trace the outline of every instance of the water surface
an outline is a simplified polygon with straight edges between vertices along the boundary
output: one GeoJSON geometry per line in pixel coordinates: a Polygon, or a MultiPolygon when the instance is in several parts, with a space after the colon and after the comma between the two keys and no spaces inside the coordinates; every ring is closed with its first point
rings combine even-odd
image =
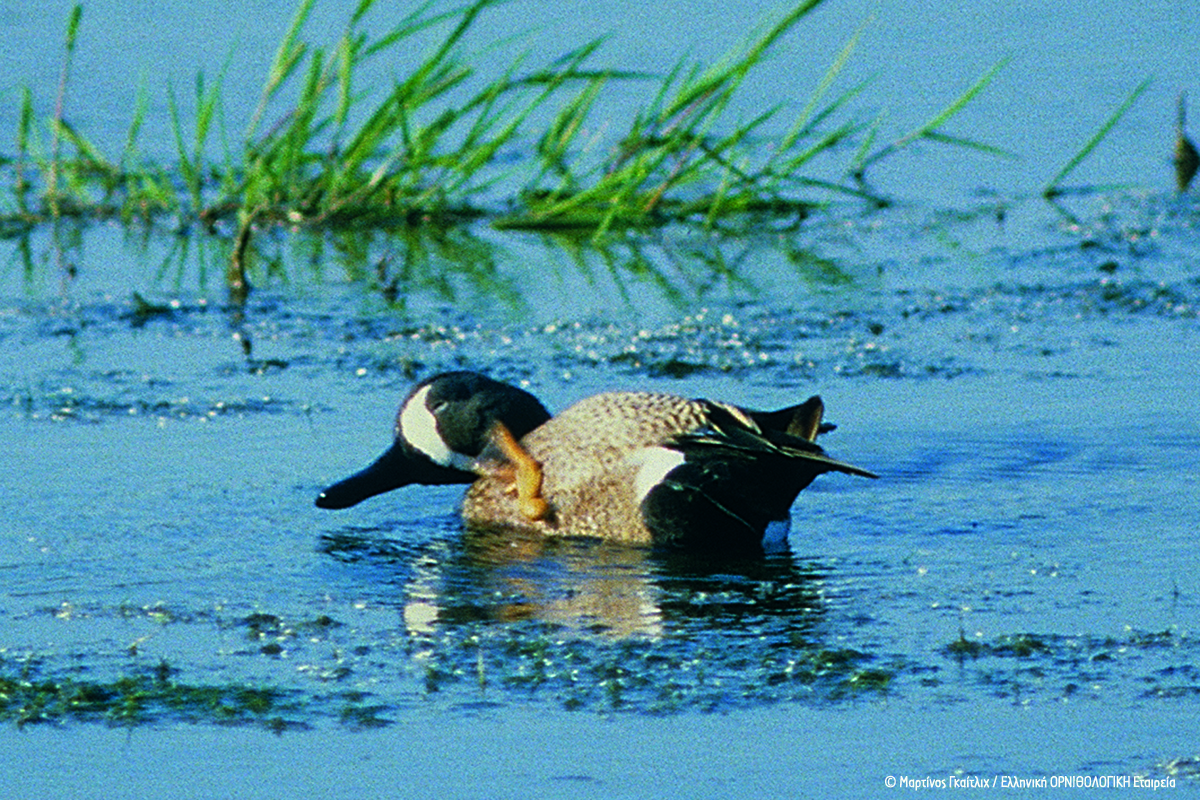
{"type": "MultiPolygon", "coordinates": [[[[953,204],[978,214],[941,214],[940,190],[881,214],[823,218],[797,232],[761,231],[735,238],[672,230],[589,249],[565,240],[471,228],[393,294],[365,266],[412,243],[395,234],[361,234],[361,262],[344,255],[335,237],[281,241],[281,271],[236,308],[200,275],[223,258],[223,242],[195,237],[181,258],[178,240],[89,224],[70,247],[46,232],[5,244],[0,326],[0,503],[0,677],[23,684],[86,687],[74,708],[30,706],[5,732],[4,797],[274,795],[293,786],[324,795],[579,796],[881,795],[887,776],[1137,774],[1196,788],[1197,582],[1195,476],[1200,469],[1195,377],[1200,301],[1193,201],[1169,196],[1154,176],[1164,127],[1133,117],[1097,174],[1149,186],[1076,202],[1074,219],[1036,202],[1014,200],[1001,221],[988,201],[959,192],[953,204]],[[311,507],[316,491],[381,451],[404,387],[433,371],[468,367],[524,384],[555,410],[600,389],[642,387],[776,408],[820,392],[838,429],[825,442],[832,453],[882,473],[880,482],[825,475],[796,502],[790,554],[720,566],[593,543],[496,540],[464,534],[455,516],[458,488],[407,489],[337,514],[311,507]],[[142,705],[111,702],[118,686],[139,686],[142,705]],[[457,252],[478,259],[448,274],[457,252]],[[73,278],[55,268],[60,255],[76,266],[73,278]]],[[[1175,76],[1177,51],[1155,45],[1173,8],[1148,7],[1136,43],[1086,29],[1052,72],[1018,70],[1062,51],[1038,43],[1057,28],[1019,22],[958,27],[978,48],[921,33],[934,23],[879,8],[880,30],[902,15],[914,40],[945,48],[912,60],[915,71],[966,60],[964,81],[1021,38],[1015,85],[1038,96],[1057,120],[1062,97],[1120,97],[1119,82],[1095,67],[1100,40],[1175,76]]],[[[1000,184],[1003,205],[1057,167],[1053,156],[1033,156],[1000,184]]],[[[991,181],[915,158],[926,184],[991,181]]],[[[616,47],[657,66],[644,34],[621,33],[616,47]]],[[[983,107],[979,124],[998,133],[1028,118],[983,107]]],[[[836,15],[830,2],[820,18],[834,27],[857,24],[866,11],[836,15]]],[[[911,40],[889,34],[866,52],[887,56],[911,40]]],[[[701,51],[708,39],[645,20],[701,51]]],[[[86,30],[102,31],[103,6],[88,6],[86,30]]],[[[128,106],[97,93],[95,114],[128,106]]],[[[988,100],[1003,110],[1018,103],[1003,91],[988,100]]],[[[1055,142],[1075,134],[1035,122],[1055,142]]],[[[897,108],[924,101],[898,88],[897,108]]],[[[4,23],[32,24],[17,6],[4,23]]]]}

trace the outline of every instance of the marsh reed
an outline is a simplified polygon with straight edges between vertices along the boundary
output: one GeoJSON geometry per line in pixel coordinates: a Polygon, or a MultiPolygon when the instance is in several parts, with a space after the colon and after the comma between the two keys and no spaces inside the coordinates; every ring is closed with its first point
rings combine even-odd
{"type": "Polygon", "coordinates": [[[16,155],[8,160],[11,200],[4,212],[8,224],[34,226],[59,215],[176,220],[176,225],[231,223],[231,237],[251,227],[454,225],[484,219],[499,228],[584,229],[600,235],[614,227],[712,223],[733,214],[802,215],[836,196],[886,205],[865,179],[868,168],[920,139],[958,146],[994,149],[945,134],[941,127],[988,84],[994,68],[916,131],[876,148],[880,120],[853,107],[870,82],[860,82],[838,90],[859,35],[847,43],[798,112],[782,100],[748,120],[734,119],[730,104],[746,78],[822,1],[805,0],[765,24],[760,33],[711,65],[680,63],[661,78],[593,64],[603,40],[592,40],[538,65],[519,55],[499,75],[481,75],[471,56],[496,0],[476,0],[465,7],[427,0],[379,33],[365,23],[377,0],[361,0],[334,41],[317,44],[304,36],[315,0],[300,0],[263,82],[258,105],[237,135],[224,125],[223,76],[197,75],[186,105],[169,86],[168,109],[175,154],[170,160],[150,160],[140,153],[139,138],[147,120],[144,92],[132,113],[122,152],[106,155],[72,124],[61,102],[83,7],[71,8],[58,106],[47,124],[37,121],[32,92],[24,91],[16,155]],[[607,91],[648,92],[638,111],[610,138],[597,143],[589,123],[597,101],[607,91]],[[386,91],[363,90],[362,71],[372,62],[396,63],[432,35],[437,44],[386,91]],[[819,159],[840,159],[839,179],[818,178],[806,171],[819,159]],[[516,188],[497,198],[498,185],[516,188]],[[516,164],[501,154],[522,153],[516,164]]]}

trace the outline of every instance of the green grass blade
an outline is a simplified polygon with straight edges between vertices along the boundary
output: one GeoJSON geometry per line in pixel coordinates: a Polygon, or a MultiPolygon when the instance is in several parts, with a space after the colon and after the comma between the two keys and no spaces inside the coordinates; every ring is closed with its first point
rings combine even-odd
{"type": "Polygon", "coordinates": [[[82,4],[77,1],[73,6],[70,13],[67,30],[66,41],[66,48],[69,54],[74,52],[74,51],[83,11],[82,4]]]}
{"type": "Polygon", "coordinates": [[[17,140],[17,149],[18,157],[22,159],[28,158],[34,153],[33,130],[33,120],[34,116],[32,92],[28,86],[23,88],[19,114],[17,140]]]}
{"type": "Polygon", "coordinates": [[[59,121],[54,124],[56,134],[69,143],[76,149],[81,165],[89,171],[114,173],[118,170],[103,155],[98,148],[66,121],[59,121]]]}
{"type": "Polygon", "coordinates": [[[356,8],[352,15],[349,23],[351,27],[357,25],[361,20],[375,4],[376,0],[360,0],[359,4],[356,8]]]}
{"type": "Polygon", "coordinates": [[[943,144],[974,150],[1008,160],[1014,160],[1020,158],[1017,154],[1003,148],[974,140],[942,133],[937,131],[933,131],[926,133],[924,138],[943,144]]]}
{"type": "Polygon", "coordinates": [[[1064,189],[1061,185],[1062,180],[1078,167],[1104,139],[1112,129],[1124,116],[1138,99],[1149,87],[1154,80],[1148,77],[1141,82],[1126,98],[1101,127],[1046,185],[1042,190],[1042,197],[1050,198],[1063,193],[1064,189]]]}
{"type": "Polygon", "coordinates": [[[262,90],[259,102],[251,118],[246,135],[247,140],[253,139],[268,105],[295,70],[306,53],[308,47],[299,41],[299,34],[310,14],[315,0],[302,0],[294,13],[288,29],[276,52],[268,73],[268,78],[262,90]]]}
{"type": "Polygon", "coordinates": [[[69,13],[64,52],[57,92],[53,119],[54,123],[52,137],[52,154],[47,189],[47,194],[50,199],[52,216],[58,217],[57,184],[61,164],[59,160],[61,139],[60,133],[64,116],[66,92],[83,12],[81,3],[75,2],[69,13]]]}
{"type": "Polygon", "coordinates": [[[337,81],[338,89],[336,110],[334,116],[335,123],[339,130],[345,126],[353,100],[353,81],[354,67],[357,61],[357,53],[361,45],[361,40],[353,39],[349,36],[344,36],[334,56],[337,69],[337,81]]]}
{"type": "Polygon", "coordinates": [[[126,170],[130,169],[137,153],[137,141],[146,117],[148,106],[148,98],[146,84],[143,79],[139,84],[135,99],[133,115],[129,124],[122,150],[121,161],[122,168],[126,170]]]}
{"type": "Polygon", "coordinates": [[[203,72],[197,72],[195,88],[196,118],[194,126],[195,130],[193,144],[193,159],[198,165],[203,157],[205,144],[208,138],[208,134],[215,117],[217,106],[220,100],[220,78],[210,87],[206,88],[203,72]]]}
{"type": "Polygon", "coordinates": [[[829,66],[798,116],[791,130],[785,135],[781,144],[781,150],[788,150],[800,135],[809,129],[808,123],[821,100],[828,92],[845,67],[858,44],[871,18],[869,16],[855,31],[829,66]]]}
{"type": "Polygon", "coordinates": [[[398,42],[437,24],[441,22],[455,17],[462,13],[461,9],[452,9],[427,16],[423,16],[430,8],[437,4],[437,0],[427,0],[417,8],[408,14],[387,34],[365,48],[363,52],[363,57],[368,58],[391,48],[398,42]]]}
{"type": "Polygon", "coordinates": [[[727,67],[723,67],[719,64],[702,76],[690,90],[680,95],[667,110],[667,116],[673,116],[691,105],[701,98],[720,89],[727,98],[754,66],[758,64],[771,46],[817,6],[823,0],[805,0],[786,14],[764,34],[752,43],[744,54],[727,67]]]}
{"type": "Polygon", "coordinates": [[[931,138],[931,135],[957,114],[989,85],[996,76],[1010,61],[1012,57],[1006,57],[990,68],[966,90],[925,123],[867,157],[861,165],[862,170],[906,147],[916,141],[925,138],[931,138]]]}
{"type": "Polygon", "coordinates": [[[984,73],[977,81],[922,127],[918,129],[919,135],[924,135],[939,128],[956,115],[988,86],[999,72],[1011,61],[1011,57],[1005,57],[984,73]]]}
{"type": "Polygon", "coordinates": [[[198,177],[185,143],[181,118],[176,94],[172,83],[168,82],[167,90],[168,100],[168,109],[174,141],[179,162],[180,176],[191,195],[196,198],[199,192],[197,183],[198,177]]]}

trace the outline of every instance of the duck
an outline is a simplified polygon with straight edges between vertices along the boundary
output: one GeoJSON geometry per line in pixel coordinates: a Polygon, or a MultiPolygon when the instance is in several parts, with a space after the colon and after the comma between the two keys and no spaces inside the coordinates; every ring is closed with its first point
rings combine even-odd
{"type": "Polygon", "coordinates": [[[510,437],[520,438],[551,418],[550,414],[538,399],[524,390],[474,371],[451,371],[434,375],[414,385],[402,401],[395,418],[392,444],[367,467],[325,488],[316,496],[315,505],[323,509],[345,509],[377,495],[414,484],[425,485],[468,484],[478,479],[475,464],[490,441],[498,423],[510,437]]]}
{"type": "Polygon", "coordinates": [[[823,421],[824,403],[817,395],[798,405],[771,412],[759,412],[716,401],[649,392],[608,392],[582,399],[521,438],[516,452],[509,446],[484,449],[475,469],[481,477],[470,485],[462,503],[462,516],[469,528],[510,529],[552,536],[586,537],[661,548],[681,548],[694,551],[779,550],[785,548],[791,508],[800,492],[820,475],[831,471],[875,479],[877,474],[831,457],[815,442],[817,435],[833,429],[823,421]]]}
{"type": "Polygon", "coordinates": [[[321,508],[343,508],[398,486],[429,481],[428,476],[469,484],[460,509],[467,529],[598,539],[640,546],[707,551],[779,549],[785,546],[791,508],[800,492],[820,475],[831,471],[875,479],[877,474],[828,456],[814,439],[836,427],[823,421],[824,405],[819,395],[777,411],[757,411],[722,402],[663,393],[632,391],[605,392],[584,398],[554,417],[529,413],[537,400],[523,390],[471,373],[450,373],[428,378],[408,394],[398,413],[394,445],[371,466],[323,491],[316,501],[321,508]],[[491,394],[492,401],[482,404],[464,390],[473,385],[491,394]],[[459,413],[455,404],[471,405],[473,413],[459,413]],[[455,386],[454,392],[442,388],[443,380],[455,386]],[[461,419],[472,423],[459,429],[461,419]]]}

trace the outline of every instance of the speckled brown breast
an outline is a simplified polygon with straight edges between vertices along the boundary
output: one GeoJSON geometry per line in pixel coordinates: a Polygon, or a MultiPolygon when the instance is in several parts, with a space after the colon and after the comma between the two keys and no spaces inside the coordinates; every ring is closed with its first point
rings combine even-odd
{"type": "Polygon", "coordinates": [[[642,519],[635,483],[640,464],[637,455],[644,448],[657,446],[673,436],[702,428],[706,423],[706,404],[669,394],[618,392],[597,395],[581,400],[524,437],[520,442],[542,465],[544,476],[542,493],[552,509],[546,520],[530,521],[519,513],[515,495],[508,491],[508,483],[500,478],[482,477],[473,484],[464,498],[462,511],[465,522],[476,527],[513,527],[537,531],[547,535],[588,536],[632,543],[650,543],[651,536],[642,519]]]}

